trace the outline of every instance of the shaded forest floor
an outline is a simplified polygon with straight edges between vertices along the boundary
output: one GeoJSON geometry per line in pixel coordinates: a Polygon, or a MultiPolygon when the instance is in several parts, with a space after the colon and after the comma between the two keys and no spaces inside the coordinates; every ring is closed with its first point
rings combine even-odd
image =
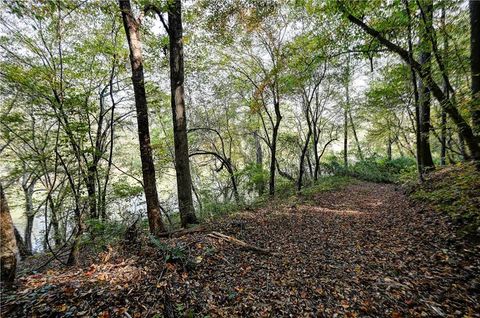
{"type": "Polygon", "coordinates": [[[357,182],[342,189],[317,194],[312,201],[286,204],[277,202],[255,211],[247,211],[217,220],[207,225],[209,229],[230,235],[256,246],[271,250],[274,255],[265,255],[242,249],[236,245],[199,233],[159,242],[144,238],[132,245],[107,251],[91,266],[72,269],[52,269],[41,274],[22,277],[14,294],[4,295],[2,302],[3,317],[23,316],[148,317],[400,317],[480,317],[480,246],[457,237],[447,217],[414,205],[392,185],[357,182]]]}

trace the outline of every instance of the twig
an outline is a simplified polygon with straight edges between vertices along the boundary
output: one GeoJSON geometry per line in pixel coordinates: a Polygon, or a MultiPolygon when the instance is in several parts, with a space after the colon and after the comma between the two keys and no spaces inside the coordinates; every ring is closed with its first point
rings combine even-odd
{"type": "Polygon", "coordinates": [[[262,254],[273,255],[277,255],[277,254],[270,251],[270,250],[251,245],[243,241],[237,239],[231,236],[228,236],[224,234],[217,232],[211,232],[208,236],[216,239],[223,240],[242,247],[248,250],[262,254]]]}

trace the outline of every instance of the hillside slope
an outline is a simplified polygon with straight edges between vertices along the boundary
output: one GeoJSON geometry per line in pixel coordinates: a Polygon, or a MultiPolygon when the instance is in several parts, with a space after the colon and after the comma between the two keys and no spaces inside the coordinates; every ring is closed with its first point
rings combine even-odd
{"type": "Polygon", "coordinates": [[[225,240],[219,240],[203,232],[152,243],[141,241],[125,252],[107,252],[101,261],[86,268],[53,271],[23,278],[15,294],[2,299],[3,317],[41,316],[132,317],[332,317],[336,315],[348,317],[402,317],[407,316],[432,317],[436,316],[479,317],[480,309],[479,299],[480,248],[457,237],[447,222],[436,213],[417,208],[393,185],[358,182],[342,189],[318,194],[312,204],[274,204],[256,211],[245,211],[210,223],[208,228],[231,236],[272,252],[265,254],[243,249],[225,240]]]}

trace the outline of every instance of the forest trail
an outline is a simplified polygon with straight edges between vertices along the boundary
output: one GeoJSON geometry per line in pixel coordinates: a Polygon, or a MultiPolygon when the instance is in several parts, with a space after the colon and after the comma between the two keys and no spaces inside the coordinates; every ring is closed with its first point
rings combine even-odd
{"type": "Polygon", "coordinates": [[[276,255],[264,255],[242,250],[238,246],[198,233],[166,241],[172,246],[187,248],[190,257],[197,263],[193,270],[182,262],[162,263],[153,247],[144,246],[137,256],[128,258],[118,255],[103,263],[69,272],[44,274],[37,277],[24,279],[18,300],[7,302],[6,308],[13,314],[20,316],[30,310],[43,314],[55,312],[107,317],[145,317],[160,313],[169,317],[315,317],[480,317],[480,271],[479,248],[456,237],[446,220],[433,212],[414,207],[403,194],[392,185],[357,182],[340,190],[321,193],[315,196],[313,202],[277,204],[255,211],[247,211],[220,219],[210,225],[212,229],[274,252],[276,255]]]}

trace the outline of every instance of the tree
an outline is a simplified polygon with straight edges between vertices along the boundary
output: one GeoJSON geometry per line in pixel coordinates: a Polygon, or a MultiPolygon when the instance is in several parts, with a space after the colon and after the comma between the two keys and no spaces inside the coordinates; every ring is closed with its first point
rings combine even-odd
{"type": "Polygon", "coordinates": [[[424,25],[421,26],[420,35],[420,52],[419,63],[425,75],[419,82],[418,87],[420,108],[419,106],[420,125],[419,129],[420,131],[420,156],[419,160],[423,171],[428,171],[434,169],[434,165],[430,147],[430,134],[431,126],[430,122],[431,104],[431,99],[429,85],[425,82],[427,78],[431,78],[432,45],[429,32],[431,32],[433,20],[433,1],[427,0],[423,4],[421,10],[425,16],[424,25]]]}
{"type": "MultiPolygon", "coordinates": [[[[386,48],[392,52],[397,54],[417,72],[420,77],[428,86],[431,92],[439,102],[441,106],[450,117],[457,127],[460,135],[465,141],[471,153],[473,159],[480,160],[480,146],[478,141],[473,132],[472,128],[461,114],[453,101],[449,99],[436,82],[430,73],[425,71],[417,60],[415,60],[407,50],[389,40],[378,31],[371,27],[351,13],[347,11],[344,4],[340,2],[339,4],[339,8],[350,22],[358,26],[366,33],[374,38],[386,48]]],[[[437,60],[438,55],[434,54],[437,60]]]]}
{"type": "Polygon", "coordinates": [[[168,10],[168,25],[167,30],[169,37],[170,67],[171,103],[174,134],[175,154],[175,165],[177,180],[177,191],[180,215],[182,226],[186,227],[189,224],[198,223],[193,205],[192,190],[192,182],[188,150],[187,125],[187,121],[185,105],[184,82],[184,64],[183,41],[182,11],[181,0],[174,0],[169,3],[168,10]]]}
{"type": "Polygon", "coordinates": [[[471,76],[471,88],[472,100],[471,104],[472,124],[477,135],[480,135],[480,1],[476,0],[469,0],[470,20],[470,54],[471,76]]]}
{"type": "Polygon", "coordinates": [[[140,22],[134,17],[129,0],[119,0],[119,6],[121,11],[125,31],[130,53],[130,61],[132,72],[132,82],[134,90],[135,102],[137,117],[137,125],[140,151],[140,155],[142,166],[143,186],[145,194],[150,231],[152,234],[157,235],[166,230],[161,217],[161,212],[156,185],[155,171],[150,140],[148,109],[146,96],[141,43],[140,34],[140,22]]]}
{"type": "Polygon", "coordinates": [[[2,184],[0,184],[0,267],[0,276],[2,282],[13,283],[15,278],[17,261],[16,259],[17,247],[12,220],[2,184]]]}

